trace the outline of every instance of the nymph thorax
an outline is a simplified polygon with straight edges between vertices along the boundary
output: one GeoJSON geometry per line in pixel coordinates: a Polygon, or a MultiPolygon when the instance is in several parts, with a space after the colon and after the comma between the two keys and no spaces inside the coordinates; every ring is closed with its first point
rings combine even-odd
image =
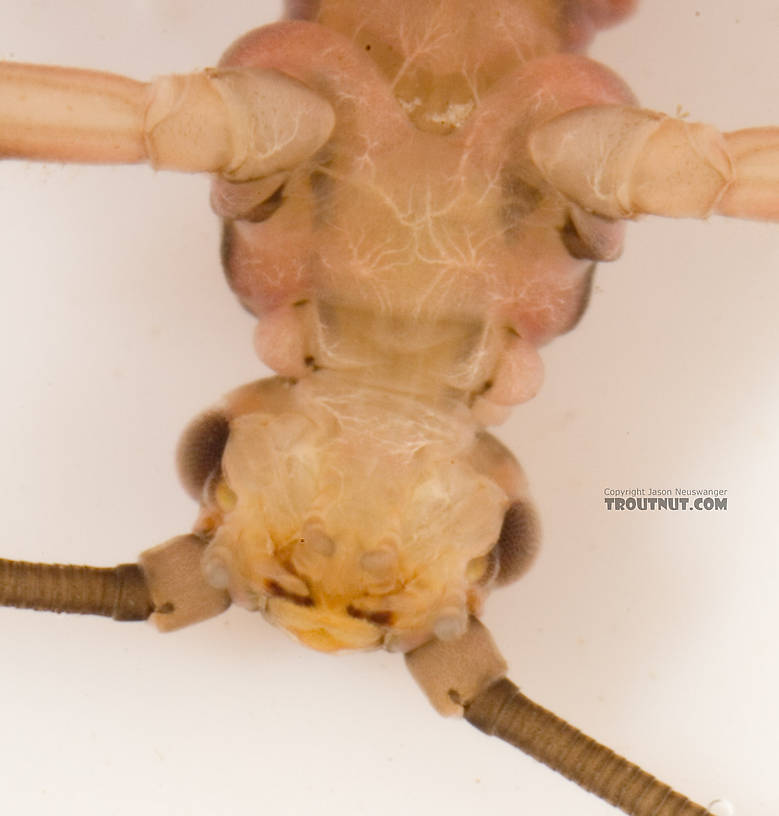
{"type": "Polygon", "coordinates": [[[457,352],[448,371],[434,365],[429,372],[444,389],[456,381],[470,404],[480,396],[504,406],[532,397],[541,381],[535,348],[575,324],[587,298],[592,260],[618,254],[622,227],[579,210],[548,185],[526,153],[526,135],[533,127],[571,107],[630,99],[629,91],[610,71],[580,56],[546,54],[561,39],[559,33],[523,51],[509,46],[522,30],[519,20],[532,13],[548,14],[547,5],[509,4],[488,26],[482,14],[476,39],[493,34],[497,57],[491,62],[489,48],[459,64],[446,64],[447,49],[436,43],[423,50],[414,45],[444,6],[422,3],[399,13],[412,15],[418,27],[404,39],[383,34],[378,19],[356,27],[349,3],[322,6],[322,23],[344,11],[343,34],[322,24],[294,21],[256,31],[237,43],[225,56],[225,64],[271,67],[289,74],[326,96],[336,112],[336,125],[330,140],[307,164],[270,178],[241,184],[218,180],[213,195],[214,206],[226,218],[224,258],[229,279],[246,306],[262,318],[256,339],[259,355],[279,373],[299,378],[311,366],[348,369],[375,349],[377,368],[397,367],[399,359],[419,370],[413,354],[442,325],[457,352]],[[418,119],[399,90],[401,76],[429,70],[440,88],[449,87],[455,75],[471,87],[472,100],[443,128],[418,119]],[[373,322],[379,336],[397,329],[386,361],[378,338],[369,339],[359,316],[373,322]],[[381,54],[404,48],[403,66],[394,73],[381,54]]]}

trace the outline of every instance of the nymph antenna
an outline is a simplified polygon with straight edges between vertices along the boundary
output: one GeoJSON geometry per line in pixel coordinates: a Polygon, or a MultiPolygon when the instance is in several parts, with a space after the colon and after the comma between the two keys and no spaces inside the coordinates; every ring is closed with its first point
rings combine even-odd
{"type": "Polygon", "coordinates": [[[119,621],[132,621],[147,620],[155,610],[143,572],[137,564],[124,564],[111,568],[39,563],[0,559],[0,605],[34,610],[106,616],[119,621]]]}
{"type": "Polygon", "coordinates": [[[516,685],[505,677],[506,665],[486,628],[476,618],[471,618],[468,629],[461,638],[451,641],[432,640],[407,654],[406,659],[410,671],[438,711],[445,715],[460,715],[484,733],[499,737],[631,816],[710,816],[710,811],[688,799],[636,765],[597,742],[521,693],[516,685]]]}
{"type": "Polygon", "coordinates": [[[171,631],[206,619],[222,612],[230,605],[229,594],[206,584],[199,562],[206,542],[197,535],[189,534],[176,537],[141,554],[137,564],[123,564],[112,568],[38,563],[0,559],[0,605],[45,611],[106,616],[119,621],[137,621],[150,619],[160,631],[171,631]]]}
{"type": "Polygon", "coordinates": [[[276,71],[246,68],[211,69],[194,74],[163,76],[147,84],[109,73],[71,68],[0,62],[0,158],[28,158],[53,161],[95,163],[126,163],[149,162],[154,168],[190,172],[217,172],[236,182],[286,171],[313,155],[329,137],[334,125],[334,113],[328,102],[300,83],[276,71]]]}

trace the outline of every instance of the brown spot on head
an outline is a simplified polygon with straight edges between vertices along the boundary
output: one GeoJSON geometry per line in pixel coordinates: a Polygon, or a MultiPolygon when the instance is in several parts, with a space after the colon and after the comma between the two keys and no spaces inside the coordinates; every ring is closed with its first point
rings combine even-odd
{"type": "Polygon", "coordinates": [[[386,610],[371,612],[361,610],[350,604],[346,608],[347,614],[354,618],[368,621],[377,625],[386,626],[390,626],[394,623],[395,617],[393,612],[386,610]]]}
{"type": "Polygon", "coordinates": [[[314,605],[314,601],[311,597],[297,594],[287,590],[274,580],[266,580],[265,585],[266,591],[271,595],[275,597],[283,598],[301,606],[310,607],[314,605]]]}

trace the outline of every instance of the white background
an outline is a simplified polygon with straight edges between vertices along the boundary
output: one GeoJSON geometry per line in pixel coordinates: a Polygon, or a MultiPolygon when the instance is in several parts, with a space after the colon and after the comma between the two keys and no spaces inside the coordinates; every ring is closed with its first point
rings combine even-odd
{"type": "MultiPolygon", "coordinates": [[[[545,549],[531,575],[491,599],[485,617],[524,691],[703,804],[721,795],[734,801],[738,816],[769,816],[779,809],[774,764],[779,753],[776,511],[779,381],[779,235],[775,226],[713,220],[708,223],[645,221],[631,228],[624,258],[600,269],[590,309],[579,329],[546,349],[547,384],[501,431],[529,473],[545,527],[545,549]],[[729,510],[718,513],[608,513],[603,506],[604,487],[728,488],[729,510]]],[[[612,810],[540,766],[459,722],[439,719],[407,676],[401,658],[381,653],[333,658],[304,650],[254,615],[238,610],[178,634],[161,636],[148,625],[0,610],[0,797],[3,813],[60,814],[399,814],[608,814],[612,810]]],[[[131,168],[90,169],[0,163],[0,347],[3,556],[105,565],[134,560],[139,551],[189,528],[196,509],[177,484],[172,462],[177,435],[188,419],[232,387],[262,375],[251,349],[252,320],[235,304],[218,267],[218,225],[208,208],[207,181],[131,168]]],[[[599,38],[592,53],[624,74],[645,105],[734,128],[778,122],[776,49],[779,18],[775,0],[652,0],[630,22],[599,38]]],[[[277,17],[275,4],[229,0],[213,5],[180,0],[1,2],[0,57],[102,68],[140,78],[208,66],[239,33],[277,17]]]]}

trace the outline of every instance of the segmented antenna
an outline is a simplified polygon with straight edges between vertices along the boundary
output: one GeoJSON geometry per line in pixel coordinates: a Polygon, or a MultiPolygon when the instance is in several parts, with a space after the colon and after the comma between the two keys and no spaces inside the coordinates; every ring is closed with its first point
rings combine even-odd
{"type": "Polygon", "coordinates": [[[442,714],[460,716],[485,733],[500,738],[631,816],[713,816],[709,810],[691,801],[636,765],[597,742],[521,693],[516,685],[505,677],[506,665],[487,629],[475,618],[471,618],[466,633],[459,639],[446,642],[434,639],[405,655],[408,668],[436,709],[442,714]]]}
{"type": "Polygon", "coordinates": [[[120,621],[147,620],[155,609],[143,572],[138,564],[123,564],[112,568],[38,563],[0,559],[0,605],[46,611],[101,615],[120,621]]]}
{"type": "Polygon", "coordinates": [[[711,816],[709,810],[693,802],[639,767],[591,738],[527,697],[506,677],[489,686],[464,707],[464,719],[486,734],[497,736],[560,773],[585,789],[632,816],[711,816]]]}

